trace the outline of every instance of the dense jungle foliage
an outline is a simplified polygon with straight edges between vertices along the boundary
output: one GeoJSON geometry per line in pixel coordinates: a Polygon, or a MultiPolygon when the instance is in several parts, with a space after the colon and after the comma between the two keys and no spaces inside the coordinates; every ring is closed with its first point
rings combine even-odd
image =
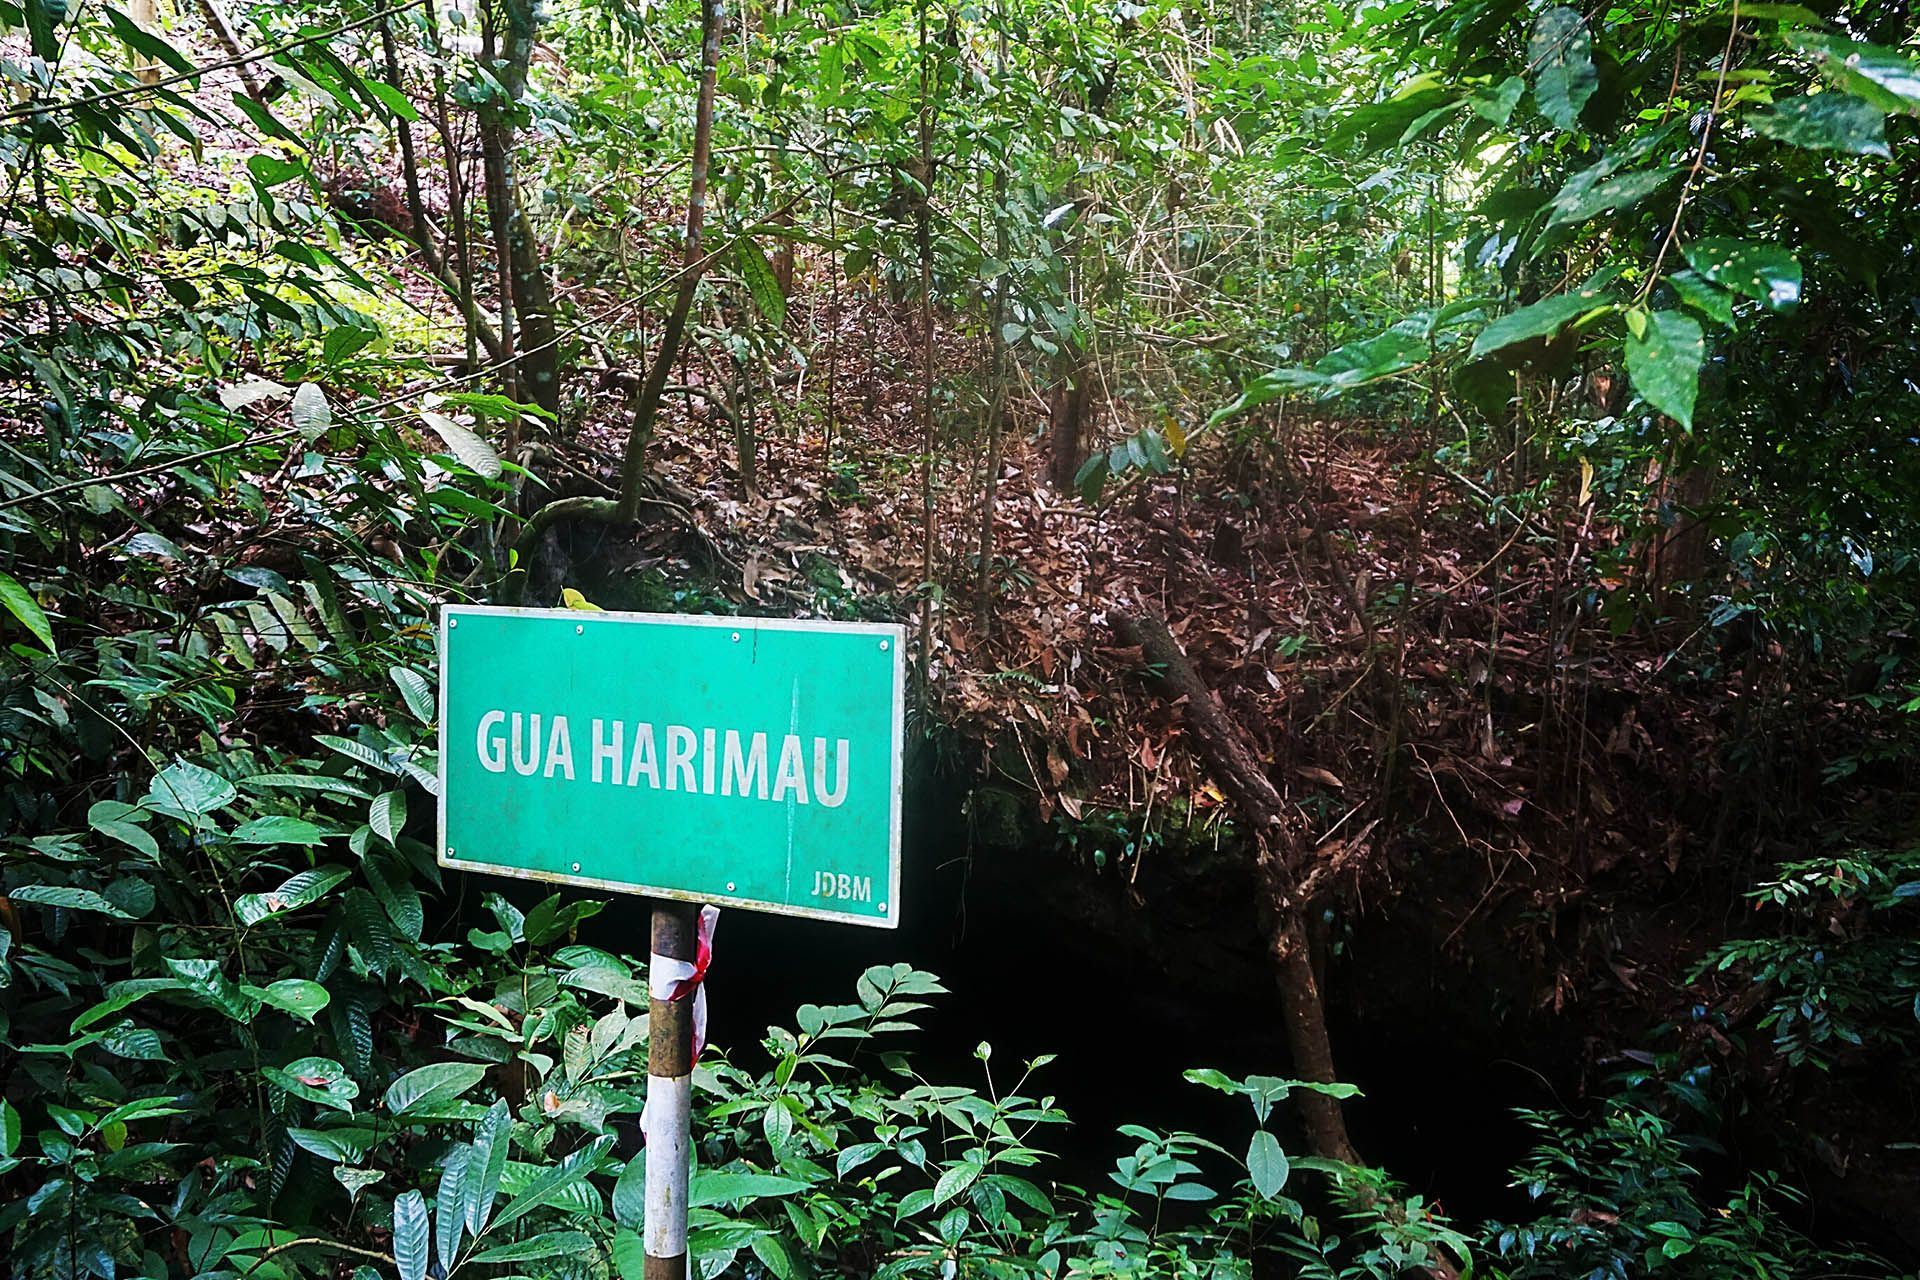
{"type": "Polygon", "coordinates": [[[884,964],[697,1068],[691,1260],[700,1277],[1746,1277],[1905,1275],[1920,1257],[1920,162],[1920,20],[1908,0],[1334,3],[1299,0],[555,0],[0,0],[0,1269],[21,1278],[640,1276],[647,983],[643,962],[594,930],[602,899],[531,893],[436,864],[436,609],[450,601],[904,621],[912,643],[911,769],[963,809],[970,858],[1043,876],[1062,924],[1090,903],[1170,929],[1201,911],[1269,982],[1248,1015],[1282,1026],[1292,1060],[1229,1075],[1201,1042],[1178,1089],[1240,1099],[1227,1131],[1128,1124],[1099,1168],[1056,1157],[1078,1077],[1152,1028],[1010,1064],[982,1045],[960,1074],[915,1058],[916,1034],[962,975],[884,964]],[[1436,1056],[1481,1039],[1553,1080],[1559,1106],[1530,1109],[1501,1219],[1473,1221],[1365,1159],[1329,1013],[1352,1009],[1411,1024],[1436,1056]]]}

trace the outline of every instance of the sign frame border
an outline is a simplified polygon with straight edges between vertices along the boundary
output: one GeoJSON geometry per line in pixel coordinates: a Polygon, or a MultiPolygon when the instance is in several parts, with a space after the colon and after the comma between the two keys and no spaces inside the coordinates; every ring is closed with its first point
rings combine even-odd
{"type": "Polygon", "coordinates": [[[516,879],[676,901],[716,905],[776,915],[891,930],[899,928],[901,912],[902,834],[904,811],[905,667],[905,627],[899,624],[754,617],[444,603],[435,624],[439,677],[436,699],[439,756],[435,861],[441,868],[500,875],[516,879]],[[889,884],[886,915],[871,917],[739,897],[715,899],[697,892],[556,872],[507,866],[447,856],[448,774],[449,755],[447,710],[449,625],[458,617],[471,615],[551,618],[573,614],[579,626],[598,622],[707,627],[745,632],[764,630],[864,634],[888,641],[892,658],[891,741],[891,779],[889,791],[889,884]]]}

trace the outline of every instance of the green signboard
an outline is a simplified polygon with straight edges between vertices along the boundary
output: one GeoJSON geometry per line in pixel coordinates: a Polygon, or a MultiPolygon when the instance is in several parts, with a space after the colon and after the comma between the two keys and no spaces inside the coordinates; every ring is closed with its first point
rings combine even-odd
{"type": "Polygon", "coordinates": [[[899,918],[904,666],[901,629],[896,626],[590,611],[447,606],[441,620],[440,862],[446,867],[891,928],[899,918]]]}

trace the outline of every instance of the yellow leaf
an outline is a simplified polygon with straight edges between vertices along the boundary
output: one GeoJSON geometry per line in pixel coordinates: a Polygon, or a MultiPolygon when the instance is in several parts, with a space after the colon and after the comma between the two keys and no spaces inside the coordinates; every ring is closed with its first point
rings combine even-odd
{"type": "Polygon", "coordinates": [[[595,611],[603,611],[601,607],[591,602],[580,591],[570,588],[563,588],[562,595],[563,603],[566,608],[574,610],[595,611]]]}
{"type": "Polygon", "coordinates": [[[1173,455],[1178,459],[1183,456],[1189,442],[1188,437],[1177,420],[1170,414],[1165,417],[1164,432],[1173,455]]]}
{"type": "Polygon", "coordinates": [[[1591,501],[1592,496],[1591,483],[1595,473],[1593,465],[1583,456],[1580,460],[1581,476],[1578,505],[1585,506],[1591,501]]]}

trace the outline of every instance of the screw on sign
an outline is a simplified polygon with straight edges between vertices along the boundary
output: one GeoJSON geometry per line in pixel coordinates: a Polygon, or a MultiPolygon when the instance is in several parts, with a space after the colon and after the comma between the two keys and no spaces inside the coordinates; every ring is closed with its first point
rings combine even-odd
{"type": "Polygon", "coordinates": [[[896,626],[448,605],[441,627],[439,861],[448,867],[651,897],[650,1025],[644,1237],[647,1280],[682,1280],[686,1273],[690,1076],[704,1033],[704,980],[712,955],[715,904],[883,928],[898,926],[904,699],[901,629],[896,626]]]}

